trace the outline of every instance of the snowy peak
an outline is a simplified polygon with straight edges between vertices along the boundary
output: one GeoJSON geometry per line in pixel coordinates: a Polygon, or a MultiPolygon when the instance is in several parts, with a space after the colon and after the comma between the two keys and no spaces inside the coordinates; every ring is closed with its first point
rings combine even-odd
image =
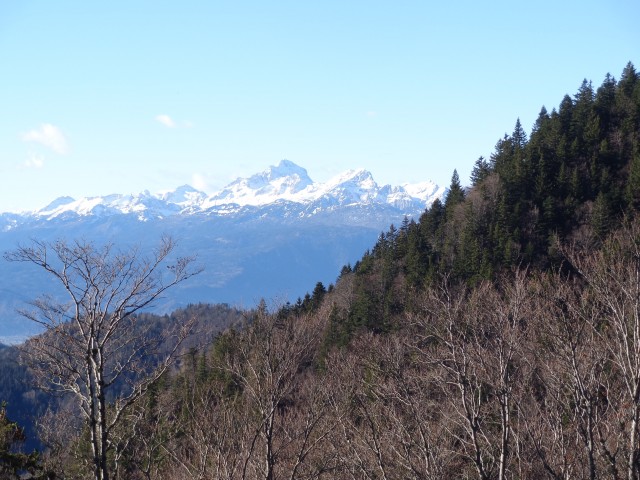
{"type": "Polygon", "coordinates": [[[88,197],[77,200],[67,197],[62,197],[56,200],[44,208],[35,212],[35,216],[49,218],[49,219],[59,217],[67,214],[104,216],[110,214],[139,212],[145,209],[144,203],[140,200],[149,196],[147,191],[137,195],[124,195],[114,194],[102,197],[88,197]]]}
{"type": "Polygon", "coordinates": [[[370,203],[378,199],[380,190],[371,173],[363,169],[351,170],[337,176],[330,180],[326,185],[322,197],[331,197],[336,199],[339,204],[370,203]]]}
{"type": "Polygon", "coordinates": [[[375,181],[371,173],[363,169],[347,171],[335,177],[325,185],[324,198],[332,198],[342,205],[357,204],[386,204],[405,211],[420,210],[431,204],[437,198],[442,198],[446,192],[446,188],[440,187],[430,181],[413,184],[406,184],[399,186],[384,185],[380,187],[375,181]]]}
{"type": "Polygon", "coordinates": [[[313,185],[313,183],[305,169],[288,160],[283,160],[276,166],[272,166],[263,172],[247,178],[238,178],[218,193],[209,198],[207,203],[211,205],[231,204],[246,205],[263,205],[275,202],[280,199],[294,200],[295,195],[313,185]]]}
{"type": "Polygon", "coordinates": [[[327,205],[347,205],[359,203],[369,204],[379,199],[379,188],[369,171],[363,169],[350,170],[334,177],[325,183],[314,183],[309,177],[305,169],[287,160],[282,160],[278,166],[273,166],[260,174],[254,175],[248,178],[239,178],[226,187],[220,192],[207,199],[206,204],[210,206],[217,206],[227,204],[262,206],[282,200],[303,204],[320,201],[324,201],[327,205]]]}
{"type": "Polygon", "coordinates": [[[327,185],[331,186],[350,185],[355,185],[365,189],[376,189],[377,185],[370,172],[364,169],[359,169],[357,170],[350,170],[336,176],[327,182],[327,185]]]}
{"type": "Polygon", "coordinates": [[[177,205],[183,207],[190,207],[201,204],[206,197],[206,194],[188,185],[182,185],[174,190],[164,193],[159,196],[159,199],[171,204],[177,205]]]}
{"type": "Polygon", "coordinates": [[[54,211],[58,209],[75,201],[75,199],[69,196],[64,196],[56,199],[46,206],[40,211],[54,211]]]}
{"type": "Polygon", "coordinates": [[[288,160],[284,159],[276,166],[272,166],[265,172],[261,175],[266,175],[269,181],[272,181],[284,178],[296,180],[299,184],[303,185],[303,188],[311,184],[312,182],[308,175],[307,170],[288,160]]]}
{"type": "Polygon", "coordinates": [[[435,198],[443,198],[447,189],[446,187],[440,187],[431,181],[418,182],[420,183],[402,185],[402,187],[411,197],[420,199],[424,201],[435,200],[435,198]]]}
{"type": "Polygon", "coordinates": [[[247,178],[238,178],[220,191],[210,196],[188,185],[183,185],[171,191],[155,194],[145,191],[138,194],[123,195],[115,194],[104,196],[82,198],[77,200],[70,197],[60,197],[42,209],[30,214],[31,218],[48,220],[56,218],[64,219],[70,216],[103,216],[119,214],[135,215],[141,221],[169,216],[202,213],[209,215],[234,213],[246,207],[261,207],[286,203],[299,206],[307,211],[318,212],[333,209],[339,206],[365,205],[370,206],[391,207],[410,215],[418,214],[436,199],[442,197],[446,190],[429,181],[399,186],[378,185],[370,172],[364,169],[350,170],[336,176],[324,183],[314,183],[305,169],[288,160],[282,160],[279,164],[247,178]]]}

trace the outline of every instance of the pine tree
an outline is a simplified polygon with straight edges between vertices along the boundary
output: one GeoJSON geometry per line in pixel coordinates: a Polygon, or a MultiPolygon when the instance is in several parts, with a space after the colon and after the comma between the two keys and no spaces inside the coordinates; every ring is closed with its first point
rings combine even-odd
{"type": "Polygon", "coordinates": [[[616,104],[615,108],[619,129],[618,154],[620,159],[625,158],[633,154],[637,144],[640,140],[640,95],[640,77],[630,61],[623,71],[620,79],[616,93],[616,104]]]}
{"type": "Polygon", "coordinates": [[[340,279],[353,271],[352,267],[350,263],[342,266],[339,276],[340,279]]]}
{"type": "Polygon", "coordinates": [[[623,71],[619,80],[618,85],[619,92],[623,95],[627,97],[632,97],[635,86],[638,81],[639,77],[632,62],[628,62],[623,71]]]}
{"type": "Polygon", "coordinates": [[[527,136],[522,126],[519,118],[518,117],[515,126],[514,131],[511,137],[513,146],[515,150],[522,150],[526,147],[527,141],[527,136]]]}
{"type": "Polygon", "coordinates": [[[544,105],[542,106],[538,116],[535,123],[534,124],[532,134],[539,132],[544,126],[550,118],[550,117],[547,110],[544,105]]]}
{"type": "Polygon", "coordinates": [[[512,153],[512,176],[514,182],[512,188],[516,188],[526,197],[531,190],[532,183],[531,180],[531,166],[526,154],[527,140],[527,136],[522,126],[519,117],[515,125],[513,133],[511,137],[512,153]]]}
{"type": "Polygon", "coordinates": [[[625,191],[628,206],[636,210],[640,209],[640,149],[636,149],[636,150],[630,164],[628,179],[626,185],[626,193],[625,191]]]}
{"type": "Polygon", "coordinates": [[[454,207],[464,201],[464,191],[460,183],[459,176],[456,169],[454,169],[448,193],[445,202],[445,209],[447,218],[451,218],[453,211],[454,207]]]}
{"type": "Polygon", "coordinates": [[[424,239],[428,242],[435,243],[434,240],[442,226],[444,222],[445,210],[444,205],[440,199],[436,199],[428,210],[421,216],[419,225],[424,239]]]}
{"type": "Polygon", "coordinates": [[[426,276],[430,276],[435,273],[435,269],[439,262],[439,258],[443,242],[443,234],[445,222],[445,208],[440,199],[436,199],[428,210],[422,215],[418,226],[421,239],[420,245],[423,246],[428,264],[426,276]]]}
{"type": "Polygon", "coordinates": [[[24,442],[26,438],[24,433],[24,429],[13,422],[7,417],[6,404],[2,403],[0,406],[0,478],[4,479],[23,478],[19,473],[27,471],[32,474],[38,470],[38,456],[35,452],[29,455],[22,453],[16,451],[16,447],[24,442]]]}
{"type": "Polygon", "coordinates": [[[597,90],[594,105],[596,112],[600,118],[604,128],[608,129],[613,107],[615,103],[616,81],[608,72],[601,86],[597,90]]]}
{"type": "Polygon", "coordinates": [[[316,284],[311,296],[310,303],[310,311],[316,311],[321,305],[325,295],[327,291],[323,283],[319,281],[316,284]]]}
{"type": "Polygon", "coordinates": [[[491,172],[489,164],[484,158],[485,157],[480,156],[475,162],[470,178],[473,187],[482,182],[491,172]]]}
{"type": "Polygon", "coordinates": [[[345,312],[334,304],[331,310],[328,318],[328,322],[323,341],[321,345],[319,354],[321,366],[330,350],[335,347],[345,347],[349,342],[353,333],[353,325],[345,319],[345,312]]]}
{"type": "Polygon", "coordinates": [[[407,283],[412,286],[416,287],[420,287],[424,281],[429,265],[429,254],[430,250],[429,246],[420,233],[420,228],[416,223],[412,221],[409,226],[407,234],[407,251],[405,257],[405,271],[407,278],[407,283]]]}
{"type": "Polygon", "coordinates": [[[503,174],[508,168],[512,158],[512,142],[510,137],[505,134],[504,137],[497,142],[494,151],[490,157],[490,169],[498,173],[502,176],[503,174]]]}
{"type": "MultiPolygon", "coordinates": [[[[572,111],[570,133],[572,139],[571,144],[572,144],[571,151],[572,155],[576,160],[585,158],[587,140],[585,137],[590,121],[594,114],[594,99],[595,97],[591,83],[584,79],[576,95],[572,111]]],[[[593,119],[590,129],[590,136],[593,137],[596,126],[593,119]]],[[[590,142],[595,139],[589,138],[590,142]]]]}
{"type": "Polygon", "coordinates": [[[596,198],[593,207],[591,219],[591,225],[597,238],[603,240],[610,230],[612,226],[612,219],[609,201],[605,194],[601,191],[596,198]]]}
{"type": "Polygon", "coordinates": [[[375,295],[361,284],[356,290],[354,300],[349,313],[349,322],[354,326],[349,329],[364,328],[379,333],[383,332],[381,328],[383,323],[381,310],[378,306],[378,300],[383,300],[375,295]]]}
{"type": "Polygon", "coordinates": [[[561,133],[568,136],[571,130],[571,125],[574,105],[572,100],[569,95],[565,95],[559,107],[558,113],[558,117],[560,122],[561,133]]]}

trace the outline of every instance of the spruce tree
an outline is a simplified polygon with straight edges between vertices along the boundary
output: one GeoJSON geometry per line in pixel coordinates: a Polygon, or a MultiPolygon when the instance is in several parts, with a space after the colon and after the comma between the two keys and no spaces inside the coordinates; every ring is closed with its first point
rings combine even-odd
{"type": "Polygon", "coordinates": [[[310,311],[316,311],[320,306],[322,302],[327,291],[325,287],[322,282],[318,281],[316,284],[311,296],[310,305],[310,311]]]}
{"type": "Polygon", "coordinates": [[[639,77],[632,62],[628,62],[623,71],[621,75],[620,79],[618,83],[618,88],[621,94],[628,97],[632,97],[635,86],[638,81],[639,77]]]}
{"type": "Polygon", "coordinates": [[[447,218],[451,218],[452,213],[455,206],[461,203],[464,199],[464,191],[460,183],[459,176],[456,169],[454,169],[448,193],[445,202],[445,209],[447,218]]]}
{"type": "Polygon", "coordinates": [[[574,105],[572,100],[569,95],[565,95],[562,101],[559,106],[558,115],[560,122],[561,133],[565,135],[569,135],[571,129],[571,125],[574,105]]]}
{"type": "Polygon", "coordinates": [[[595,234],[598,239],[604,240],[605,237],[609,232],[612,226],[612,213],[610,207],[609,200],[605,194],[601,191],[598,195],[593,205],[593,209],[591,219],[591,225],[595,234]]]}
{"type": "Polygon", "coordinates": [[[613,108],[615,104],[616,80],[608,72],[601,86],[597,90],[594,103],[594,109],[600,121],[601,128],[606,132],[612,127],[611,123],[612,119],[613,108]]]}
{"type": "Polygon", "coordinates": [[[527,135],[522,126],[519,118],[518,117],[515,126],[514,131],[511,137],[515,151],[524,149],[527,143],[527,135]]]}
{"type": "Polygon", "coordinates": [[[640,209],[640,147],[638,147],[635,152],[630,164],[628,179],[626,186],[626,191],[625,193],[627,202],[630,207],[636,210],[640,209]]]}
{"type": "Polygon", "coordinates": [[[533,129],[533,133],[539,132],[547,122],[550,118],[550,117],[547,110],[544,105],[542,106],[535,123],[534,124],[533,129]]]}
{"type": "Polygon", "coordinates": [[[482,182],[491,172],[489,164],[484,158],[485,157],[480,156],[475,162],[470,178],[473,187],[482,182]]]}

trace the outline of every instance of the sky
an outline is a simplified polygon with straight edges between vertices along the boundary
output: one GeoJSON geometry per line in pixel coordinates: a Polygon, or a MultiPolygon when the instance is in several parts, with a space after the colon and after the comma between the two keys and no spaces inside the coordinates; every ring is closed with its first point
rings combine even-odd
{"type": "Polygon", "coordinates": [[[455,168],[465,184],[477,157],[490,156],[499,138],[512,131],[518,117],[528,133],[542,106],[556,108],[565,94],[574,95],[585,77],[598,88],[608,71],[617,79],[629,60],[640,70],[640,3],[636,0],[540,0],[536,2],[399,0],[193,1],[137,0],[102,2],[8,0],[0,4],[0,212],[34,210],[65,194],[74,197],[168,191],[186,183],[212,194],[236,178],[260,172],[286,158],[306,168],[313,181],[324,181],[348,169],[367,168],[379,184],[402,184],[429,180],[447,186],[455,168]]]}

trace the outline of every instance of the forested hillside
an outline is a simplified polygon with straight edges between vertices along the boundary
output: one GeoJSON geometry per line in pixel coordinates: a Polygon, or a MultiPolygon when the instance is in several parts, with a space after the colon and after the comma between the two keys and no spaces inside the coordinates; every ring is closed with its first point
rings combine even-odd
{"type": "MultiPolygon", "coordinates": [[[[513,133],[500,138],[490,159],[477,159],[468,190],[454,171],[446,201],[437,201],[417,220],[390,227],[354,266],[344,266],[334,286],[316,285],[312,293],[294,305],[258,308],[241,328],[229,328],[206,347],[190,351],[178,370],[165,375],[131,408],[110,449],[110,469],[116,478],[340,479],[545,478],[640,478],[640,217],[640,77],[630,62],[617,80],[609,74],[597,89],[585,80],[573,97],[566,95],[555,110],[542,109],[529,136],[517,120],[513,133]]],[[[51,441],[41,464],[65,478],[91,478],[87,431],[59,429],[66,442],[51,441]]],[[[61,410],[56,424],[68,425],[61,410]]]]}
{"type": "Polygon", "coordinates": [[[395,316],[411,309],[416,293],[439,284],[444,275],[454,284],[477,285],[515,267],[546,271],[560,267],[565,258],[558,250],[558,246],[579,243],[588,248],[597,247],[607,234],[619,227],[623,218],[633,219],[640,205],[640,83],[634,67],[630,62],[624,69],[618,82],[609,74],[597,90],[585,79],[573,98],[568,95],[550,113],[543,106],[528,139],[518,119],[513,132],[498,140],[494,152],[488,160],[481,157],[475,161],[468,190],[463,188],[457,172],[453,172],[449,193],[444,202],[435,201],[417,222],[407,221],[381,234],[377,243],[353,268],[353,304],[338,313],[344,335],[361,326],[376,332],[387,331],[393,327],[395,316]]]}
{"type": "MultiPolygon", "coordinates": [[[[3,345],[0,349],[0,405],[4,405],[6,416],[22,428],[13,448],[31,453],[35,449],[42,449],[45,445],[51,448],[54,441],[50,435],[56,433],[61,434],[57,437],[62,443],[66,443],[66,435],[73,436],[81,432],[70,432],[64,429],[63,424],[68,426],[69,420],[63,421],[64,414],[75,416],[79,413],[73,406],[73,399],[68,396],[54,395],[36,388],[35,381],[21,347],[3,345]]],[[[149,336],[159,335],[170,324],[183,324],[189,319],[195,319],[190,337],[186,338],[182,346],[184,352],[193,351],[203,345],[209,345],[220,332],[230,328],[241,328],[246,323],[248,312],[222,304],[213,305],[195,304],[166,315],[160,316],[148,313],[139,314],[139,329],[144,328],[149,336]]],[[[126,381],[114,385],[113,396],[126,387],[126,381]]],[[[153,359],[146,359],[145,371],[150,371],[155,367],[153,359]]],[[[0,443],[0,473],[4,474],[3,466],[2,444],[0,443]]],[[[128,335],[132,337],[139,335],[138,331],[129,331],[128,335]]],[[[130,346],[124,353],[129,356],[132,352],[130,346]]],[[[171,347],[170,343],[163,346],[164,351],[171,347]]],[[[0,420],[0,442],[2,438],[0,420]]],[[[183,362],[179,358],[178,365],[183,362]]],[[[162,354],[162,349],[157,353],[162,354]]]]}

